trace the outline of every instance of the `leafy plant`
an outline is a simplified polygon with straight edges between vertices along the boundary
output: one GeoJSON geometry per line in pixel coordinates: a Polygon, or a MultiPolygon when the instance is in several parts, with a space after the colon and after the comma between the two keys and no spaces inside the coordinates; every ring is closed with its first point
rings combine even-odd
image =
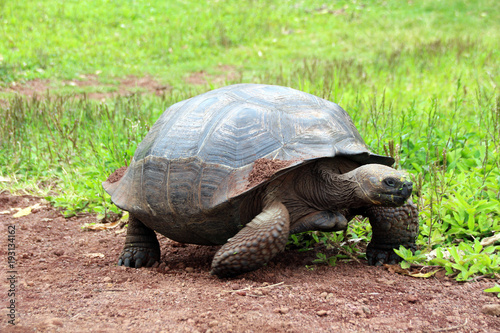
{"type": "Polygon", "coordinates": [[[411,265],[411,263],[418,263],[425,262],[426,260],[426,256],[419,251],[418,250],[413,253],[410,249],[406,249],[404,246],[400,246],[400,248],[394,250],[396,254],[398,254],[403,260],[400,264],[403,269],[408,269],[411,265]]]}
{"type": "Polygon", "coordinates": [[[499,297],[500,299],[500,285],[496,284],[495,285],[495,286],[491,288],[485,289],[484,291],[486,292],[497,293],[497,297],[499,297]]]}
{"type": "Polygon", "coordinates": [[[434,265],[444,267],[447,275],[455,276],[458,281],[467,281],[473,279],[474,276],[481,275],[493,278],[500,273],[500,257],[498,253],[500,246],[493,246],[483,247],[477,239],[473,244],[462,242],[457,245],[436,248],[433,252],[433,255],[426,255],[419,251],[414,254],[409,250],[402,247],[398,250],[394,251],[404,259],[400,266],[403,268],[409,268],[411,263],[434,265]]]}
{"type": "Polygon", "coordinates": [[[357,257],[362,257],[363,255],[361,250],[359,247],[359,241],[362,239],[346,239],[347,232],[317,232],[307,232],[299,234],[290,235],[289,243],[287,244],[288,248],[296,248],[300,251],[308,251],[316,249],[320,252],[316,252],[317,259],[312,262],[318,264],[326,264],[334,267],[339,259],[344,259],[357,260],[357,257]]]}

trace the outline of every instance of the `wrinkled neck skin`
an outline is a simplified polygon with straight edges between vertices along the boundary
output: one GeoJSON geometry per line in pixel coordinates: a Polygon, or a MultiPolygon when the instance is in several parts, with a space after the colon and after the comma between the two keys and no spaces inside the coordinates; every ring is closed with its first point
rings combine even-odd
{"type": "Polygon", "coordinates": [[[267,188],[265,201],[272,200],[279,200],[288,208],[292,222],[304,216],[317,211],[345,211],[370,205],[370,203],[363,199],[364,195],[357,180],[357,171],[355,170],[341,174],[342,169],[352,170],[352,165],[343,165],[336,161],[335,164],[329,165],[316,164],[294,170],[272,182],[267,188]]]}
{"type": "Polygon", "coordinates": [[[327,210],[334,211],[365,206],[368,204],[362,198],[361,187],[357,179],[357,170],[342,174],[331,172],[331,170],[322,170],[318,168],[309,169],[307,177],[300,176],[296,178],[295,186],[295,190],[298,195],[314,205],[319,210],[327,210]]]}

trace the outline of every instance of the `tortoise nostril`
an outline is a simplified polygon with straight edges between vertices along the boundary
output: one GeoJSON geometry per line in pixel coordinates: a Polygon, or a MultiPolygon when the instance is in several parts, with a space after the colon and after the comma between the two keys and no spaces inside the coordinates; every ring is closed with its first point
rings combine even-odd
{"type": "Polygon", "coordinates": [[[403,194],[408,195],[412,194],[413,184],[412,182],[404,182],[402,186],[402,190],[403,194]]]}

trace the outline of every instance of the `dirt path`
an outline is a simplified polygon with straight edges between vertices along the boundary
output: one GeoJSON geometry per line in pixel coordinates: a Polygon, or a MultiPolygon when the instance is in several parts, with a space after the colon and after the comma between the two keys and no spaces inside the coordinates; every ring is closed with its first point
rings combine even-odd
{"type": "Polygon", "coordinates": [[[162,265],[155,269],[126,269],[115,265],[126,235],[118,228],[96,232],[82,231],[81,226],[96,219],[91,216],[66,219],[38,198],[28,196],[16,197],[2,192],[0,199],[2,278],[16,275],[15,296],[8,297],[9,284],[2,283],[0,332],[112,332],[122,331],[139,332],[427,332],[500,332],[500,318],[482,313],[481,309],[486,304],[500,304],[499,299],[481,291],[492,285],[492,281],[480,281],[472,283],[460,283],[444,279],[421,280],[391,273],[383,268],[376,268],[354,263],[341,263],[335,267],[319,266],[310,271],[303,263],[314,254],[289,251],[282,253],[263,269],[231,280],[220,280],[208,274],[211,259],[217,248],[178,244],[161,237],[162,265]],[[9,273],[6,240],[9,226],[15,226],[15,254],[17,261],[14,274],[9,273]],[[27,216],[14,218],[12,209],[32,206],[37,203],[42,205],[27,216]],[[8,323],[9,303],[15,301],[15,327],[8,323]]]}
{"type": "MultiPolygon", "coordinates": [[[[24,82],[13,82],[7,85],[0,85],[0,92],[9,93],[15,93],[26,96],[45,96],[49,91],[51,94],[63,92],[67,94],[74,93],[81,95],[82,91],[86,91],[86,95],[89,99],[93,99],[102,101],[119,96],[125,96],[136,92],[152,94],[160,96],[172,89],[171,85],[161,83],[151,76],[138,77],[130,75],[124,78],[114,78],[114,84],[100,82],[99,74],[83,74],[71,80],[61,80],[35,79],[24,82]]],[[[184,78],[185,82],[192,86],[215,84],[222,84],[225,82],[241,82],[242,73],[236,67],[228,65],[219,65],[213,69],[213,74],[202,71],[190,73],[184,78]]],[[[0,106],[3,100],[0,97],[0,106]]],[[[7,103],[4,99],[3,103],[7,103]]]]}

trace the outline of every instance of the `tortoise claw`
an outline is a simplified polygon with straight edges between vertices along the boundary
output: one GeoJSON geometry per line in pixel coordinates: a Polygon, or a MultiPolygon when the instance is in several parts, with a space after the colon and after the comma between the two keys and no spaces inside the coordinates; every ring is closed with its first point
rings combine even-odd
{"type": "Polygon", "coordinates": [[[416,248],[416,239],[418,235],[419,224],[417,208],[410,199],[407,203],[399,207],[385,207],[375,206],[367,210],[363,215],[368,217],[373,231],[373,236],[371,241],[367,248],[366,253],[369,265],[379,266],[385,264],[397,264],[403,259],[395,253],[393,249],[398,249],[401,245],[415,252],[416,248]]]}
{"type": "Polygon", "coordinates": [[[126,247],[122,252],[119,258],[118,262],[118,266],[133,267],[137,268],[144,267],[151,267],[155,262],[160,260],[160,253],[159,249],[154,248],[140,247],[126,247]]]}
{"type": "Polygon", "coordinates": [[[374,266],[381,266],[384,264],[396,264],[402,261],[402,258],[394,252],[394,248],[378,248],[374,246],[370,246],[370,243],[366,251],[367,260],[369,265],[374,266]]]}

